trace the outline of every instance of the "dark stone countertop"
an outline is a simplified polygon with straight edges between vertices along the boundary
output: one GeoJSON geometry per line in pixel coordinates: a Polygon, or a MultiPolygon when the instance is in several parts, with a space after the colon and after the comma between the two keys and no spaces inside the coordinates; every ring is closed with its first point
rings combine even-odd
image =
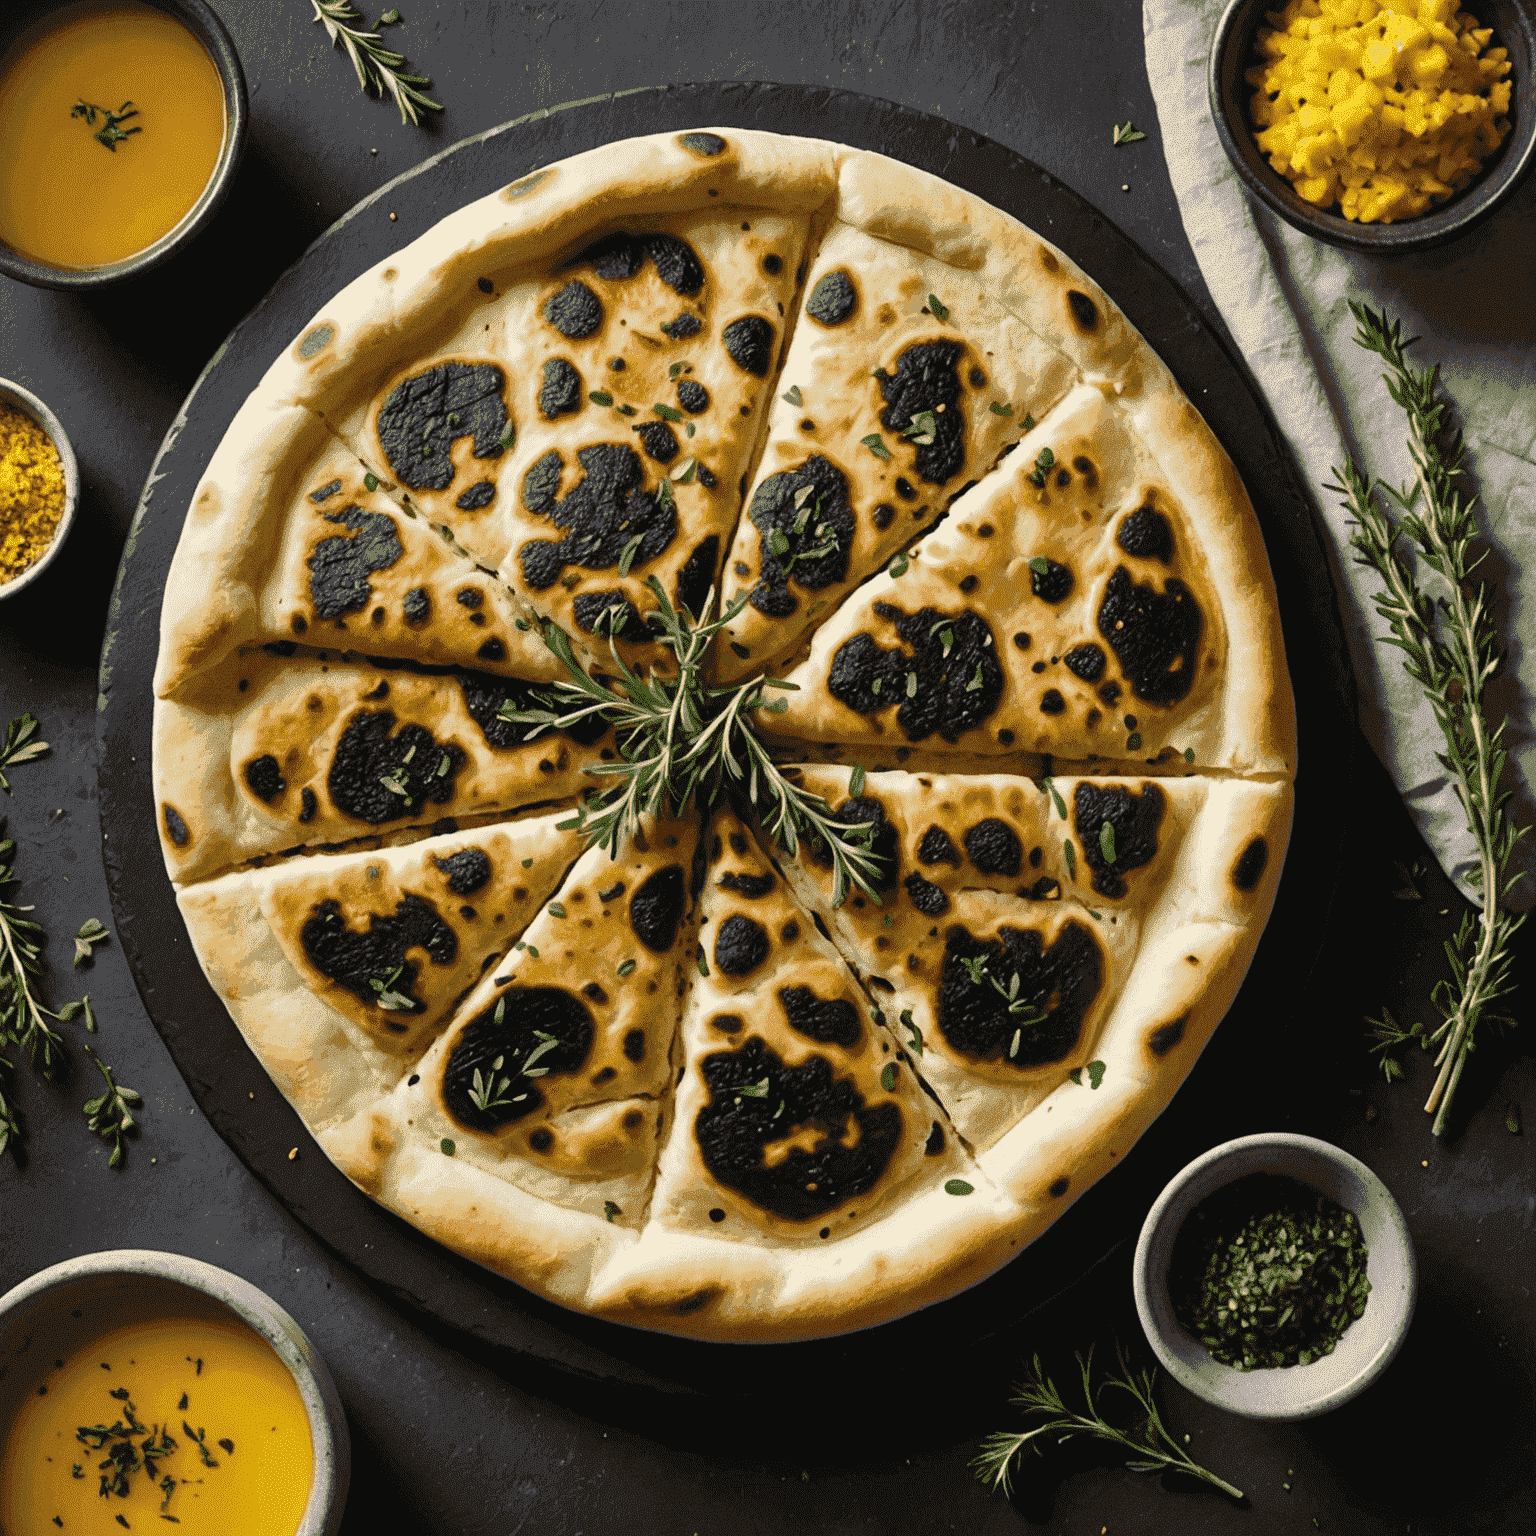
{"type": "MultiPolygon", "coordinates": [[[[52,1087],[16,1073],[27,1152],[0,1168],[0,1290],[69,1255],[125,1245],[171,1248],[232,1268],[275,1296],[308,1330],[336,1375],[352,1426],[355,1465],[346,1532],[660,1533],[1180,1532],[1506,1533],[1536,1522],[1532,1414],[1536,1340],[1530,1296],[1536,1180],[1530,1138],[1505,1132],[1505,1105],[1536,1113],[1529,1031],[1485,1041],[1462,1088],[1458,1133],[1436,1144],[1420,1108],[1433,1073],[1416,1055],[1404,1083],[1387,1087],[1366,1052],[1364,1013],[1431,1018],[1428,994],[1463,905],[1424,852],[1382,772],[1356,748],[1342,870],[1349,895],[1315,965],[1295,974],[1292,1028],[1241,1045],[1252,1065],[1252,1113],[1241,1091],[1218,1104],[1201,1087],[1245,1081],[1231,1069],[1244,1021],[1231,1017],[1168,1114],[1210,1124],[1210,1142],[1253,1128],[1291,1128],[1339,1142],[1378,1170],[1403,1205],[1422,1265],[1419,1311],[1406,1349],[1381,1382],[1354,1405],[1310,1424],[1270,1426],[1226,1417],[1164,1382],[1164,1418],[1198,1458],[1249,1492],[1245,1507],[1181,1479],[1147,1480],[1088,1447],[1052,1448],[1020,1469],[1012,1502],[985,1490],[967,1471],[982,1433],[1016,1423],[1006,1403],[1016,1358],[955,1381],[928,1362],[930,1411],[893,1422],[828,1351],[826,1374],[803,1384],[806,1402],[847,1408],[840,1432],[807,1434],[793,1400],[735,1416],[665,1399],[617,1398],[555,1372],[513,1369],[444,1329],[401,1314],[297,1224],[206,1124],[145,1013],[116,944],[72,973],[68,937],[89,916],[111,923],[101,856],[96,781],[97,664],[113,577],[150,464],[185,395],[233,325],[326,227],[391,178],[470,133],[567,101],[666,82],[767,80],[862,92],[931,112],[1027,155],[1104,211],[1170,271],[1219,330],[1184,237],[1161,156],[1133,0],[918,5],[654,3],[520,5],[416,0],[390,34],[449,109],[424,130],[401,126],[393,107],[366,99],[301,0],[213,0],[238,44],[251,89],[252,131],[236,194],[191,252],[132,286],[85,299],[0,282],[0,373],[36,390],[62,417],[82,464],[83,498],[71,544],[44,581],[0,608],[0,723],[27,708],[41,716],[51,755],[16,769],[4,804],[27,899],[52,934],[48,995],[57,1003],[88,988],[101,1021],[100,1052],[145,1099],[142,1131],[117,1174],[82,1123],[78,1104],[96,1091],[74,1038],[74,1070],[52,1087]],[[1109,127],[1130,117],[1150,138],[1112,150],[1109,127]],[[1407,900],[1397,866],[1418,864],[1418,900],[1407,900]]],[[[1036,1317],[1037,1346],[1063,1388],[1073,1378],[1072,1348],[1139,1341],[1125,1243],[1036,1317]]],[[[1517,1015],[1535,982],[1528,929],[1517,968],[1517,1015]]]]}

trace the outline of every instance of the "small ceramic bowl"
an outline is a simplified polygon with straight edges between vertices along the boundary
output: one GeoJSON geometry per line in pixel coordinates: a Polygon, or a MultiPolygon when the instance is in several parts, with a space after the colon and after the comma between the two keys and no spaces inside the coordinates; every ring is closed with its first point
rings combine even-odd
{"type": "Polygon", "coordinates": [[[232,1273],[185,1256],[148,1250],[116,1250],[82,1256],[41,1271],[0,1298],[0,1428],[10,1421],[18,1395],[29,1392],[37,1377],[35,1356],[49,1362],[62,1347],[71,1348],[81,1313],[117,1312],[129,1307],[141,1316],[174,1315],[190,1294],[204,1308],[210,1300],[267,1341],[294,1378],[309,1420],[314,1468],[310,1494],[296,1536],[334,1536],[340,1526],[349,1484],[350,1442],[344,1411],[329,1371],[293,1318],[267,1295],[232,1273]]]}
{"type": "Polygon", "coordinates": [[[65,481],[65,505],[53,538],[47,549],[29,566],[9,582],[0,582],[0,600],[14,595],[32,582],[50,563],[64,544],[73,521],[78,500],[79,472],[73,449],[60,421],[42,400],[30,391],[12,381],[0,379],[0,403],[17,407],[48,435],[59,453],[65,481]]]}
{"type": "MultiPolygon", "coordinates": [[[[33,285],[62,290],[87,290],[100,288],[160,266],[205,228],[225,199],[235,179],[245,143],[249,113],[247,87],[237,51],[223,22],[206,0],[149,0],[150,4],[176,18],[202,43],[220,76],[227,116],[224,142],[212,174],[195,204],[175,227],[152,244],[117,262],[88,268],[60,267],[32,260],[0,241],[0,273],[33,285]]],[[[0,11],[0,53],[22,27],[57,8],[61,0],[6,0],[0,11]]]]}
{"type": "Polygon", "coordinates": [[[1462,6],[1495,32],[1493,45],[1508,49],[1513,83],[1509,134],[1468,187],[1426,213],[1389,224],[1362,224],[1304,201],[1286,179],[1273,170],[1255,140],[1248,107],[1253,91],[1243,75],[1257,60],[1254,35],[1266,23],[1265,12],[1279,9],[1284,0],[1231,0],[1216,30],[1208,67],[1209,105],[1223,149],[1251,195],[1303,232],[1341,248],[1389,255],[1429,249],[1458,238],[1487,219],[1509,197],[1536,160],[1536,11],[1531,0],[1462,0],[1462,6]]]}
{"type": "Polygon", "coordinates": [[[1360,1160],[1321,1140],[1287,1132],[1246,1136],[1217,1146],[1187,1166],[1161,1193],[1144,1222],[1135,1255],[1133,1279],[1137,1308],[1146,1336],[1163,1366],[1182,1386],[1215,1405],[1244,1417],[1295,1421],[1327,1413],[1360,1393],[1385,1370],[1406,1337],[1417,1294],[1417,1267],[1412,1243],[1401,1210],[1384,1184],[1360,1160]],[[1240,1371],[1216,1360],[1176,1317],[1167,1278],[1176,1239],[1184,1220],[1207,1196],[1256,1172],[1288,1177],[1327,1197],[1357,1217],[1368,1252],[1367,1274],[1371,1288],[1364,1313],[1345,1331],[1334,1351],[1307,1365],[1240,1371]]]}

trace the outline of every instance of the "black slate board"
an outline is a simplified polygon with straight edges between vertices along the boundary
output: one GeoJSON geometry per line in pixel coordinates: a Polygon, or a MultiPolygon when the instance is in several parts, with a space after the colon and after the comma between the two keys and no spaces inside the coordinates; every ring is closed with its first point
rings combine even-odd
{"type": "Polygon", "coordinates": [[[952,1384],[1022,1346],[1031,1313],[1131,1240],[1159,1187],[1183,1162],[1221,1137],[1256,1128],[1234,1086],[1251,1080],[1257,1041],[1286,1026],[1285,1014],[1325,932],[1347,799],[1354,696],[1326,558],[1292,464],[1249,377],[1168,276],[1094,208],[1041,169],[1000,145],[923,112],[846,92],[768,85],[715,84],[637,91],[532,115],[450,148],[377,192],[325,233],[233,333],[199,379],[155,459],[123,556],[102,654],[98,727],[100,807],[115,926],[146,1008],[204,1113],[254,1174],[320,1241],[423,1321],[458,1330],[464,1347],[493,1351],[553,1386],[692,1401],[770,1402],[792,1387],[806,1416],[832,1421],[848,1407],[835,1392],[817,1408],[814,1381],[853,1379],[889,1413],[915,1407],[936,1361],[952,1384]],[[705,126],[744,127],[820,136],[889,154],[958,184],[1019,218],[1060,246],[1106,289],[1162,357],[1231,453],[1256,504],[1277,581],[1306,767],[1297,782],[1296,826],[1275,912],[1232,1014],[1177,1099],[1124,1166],[1092,1189],[1038,1242],[996,1276],[958,1297],[891,1324],[829,1341],[741,1350],[630,1330],[561,1310],[435,1244],[367,1199],[324,1158],[248,1049],[196,964],[161,864],[149,771],[152,684],[162,590],[192,491],[236,411],[273,359],[337,289],[456,209],[543,164],[628,136],[705,126]]]}

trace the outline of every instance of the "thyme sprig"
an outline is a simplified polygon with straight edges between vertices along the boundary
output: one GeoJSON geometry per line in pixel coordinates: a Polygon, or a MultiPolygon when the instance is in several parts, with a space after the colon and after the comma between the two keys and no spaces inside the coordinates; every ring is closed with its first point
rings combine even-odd
{"type": "Polygon", "coordinates": [[[981,1454],[970,1463],[978,1479],[1010,1493],[1013,1459],[1028,1445],[1039,1454],[1039,1437],[1053,1435],[1059,1444],[1075,1435],[1087,1435],[1124,1448],[1136,1458],[1125,1463],[1129,1469],[1146,1472],[1178,1472],[1201,1479],[1238,1500],[1244,1497],[1242,1491],[1194,1461],[1166,1429],[1153,1397],[1154,1369],[1133,1372],[1123,1348],[1116,1348],[1122,1375],[1111,1375],[1096,1389],[1091,1383],[1092,1347],[1086,1356],[1077,1355],[1085,1410],[1070,1409],[1052,1380],[1042,1370],[1038,1355],[1033,1358],[1033,1370],[1017,1387],[1012,1402],[1029,1415],[1042,1417],[1044,1421],[1021,1433],[997,1432],[984,1439],[981,1454]],[[1099,1412],[1098,1397],[1105,1387],[1119,1389],[1133,1398],[1144,1416],[1139,1426],[1127,1431],[1109,1422],[1099,1412]]]}
{"type": "Polygon", "coordinates": [[[1525,919],[1504,905],[1521,872],[1509,873],[1510,858],[1523,831],[1507,814],[1511,790],[1499,788],[1506,764],[1505,722],[1490,726],[1485,714],[1485,687],[1502,662],[1487,583],[1475,577],[1487,551],[1476,548],[1475,497],[1463,498],[1457,486],[1464,458],[1460,436],[1450,431],[1447,402],[1438,389],[1438,366],[1415,372],[1405,354],[1418,338],[1402,339],[1401,324],[1352,301],[1357,344],[1383,359],[1388,394],[1406,415],[1414,478],[1402,491],[1372,480],[1350,460],[1327,488],[1341,495],[1356,529],[1350,537],[1360,563],[1374,569],[1386,585],[1373,601],[1392,632],[1384,641],[1403,651],[1405,668],[1429,699],[1446,748],[1438,759],[1450,775],[1479,852],[1479,864],[1468,880],[1484,899],[1480,915],[1466,914],[1445,949],[1452,977],[1438,981],[1431,994],[1443,1021],[1421,1035],[1425,1049],[1438,1048],[1436,1081],[1425,1105],[1436,1137],[1442,1135],[1480,1023],[1513,1022],[1488,1010],[1511,992],[1512,938],[1525,919]],[[1433,595],[1418,580],[1420,567],[1438,577],[1433,595]]]}
{"type": "MultiPolygon", "coordinates": [[[[589,767],[588,773],[616,778],[612,789],[592,791],[562,828],[578,830],[614,856],[644,815],[679,814],[691,803],[705,811],[733,790],[746,796],[767,830],[793,857],[802,838],[832,858],[835,907],[855,885],[877,902],[877,861],[869,846],[874,825],[838,821],[825,801],[799,787],[777,767],[750,722],[757,713],[783,713],[788,703],[769,694],[795,685],[765,676],[728,689],[707,686],[702,673],[710,641],[742,610],[744,595],[711,622],[701,624],[674,607],[654,575],[647,583],[660,605],[649,621],[658,642],[673,650],[676,674],[641,677],[621,657],[615,637],[627,610],[617,604],[598,619],[598,632],[606,628],[618,678],[591,675],[576,661],[568,637],[553,623],[543,626],[543,640],[570,676],[537,695],[548,707],[518,710],[510,699],[498,711],[503,720],[532,727],[525,740],[548,728],[566,730],[597,717],[615,727],[620,760],[589,767]]],[[[715,600],[712,588],[701,610],[710,613],[715,600]]]]}
{"type": "Polygon", "coordinates": [[[120,1167],[124,1157],[123,1137],[134,1130],[136,1122],[131,1110],[142,1105],[142,1096],[131,1088],[122,1087],[116,1082],[111,1068],[87,1045],[87,1054],[106,1081],[107,1089],[102,1095],[86,1102],[83,1108],[88,1128],[103,1139],[113,1141],[113,1152],[107,1161],[110,1168],[120,1167]]]}
{"type": "MultiPolygon", "coordinates": [[[[349,0],[312,0],[315,21],[324,23],[332,44],[344,47],[354,67],[362,89],[382,98],[386,91],[392,96],[400,112],[402,123],[419,124],[418,110],[443,111],[442,105],[430,99],[418,87],[431,85],[430,78],[403,73],[407,56],[382,46],[381,34],[376,30],[366,30],[363,17],[349,0]]],[[[397,23],[400,19],[396,11],[380,19],[380,25],[397,23]]]]}

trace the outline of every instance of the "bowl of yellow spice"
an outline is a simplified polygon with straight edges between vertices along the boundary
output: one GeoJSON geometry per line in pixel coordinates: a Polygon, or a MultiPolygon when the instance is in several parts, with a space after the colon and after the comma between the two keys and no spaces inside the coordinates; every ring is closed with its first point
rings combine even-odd
{"type": "Polygon", "coordinates": [[[1232,0],[1216,29],[1207,76],[1211,109],[1222,146],[1250,194],[1300,230],[1341,248],[1388,254],[1427,249],[1453,240],[1485,220],[1510,196],[1536,159],[1536,8],[1527,0],[1395,0],[1232,0]]]}
{"type": "Polygon", "coordinates": [[[34,393],[11,381],[0,379],[0,601],[22,590],[40,575],[63,545],[76,509],[79,485],[78,466],[69,440],[56,416],[34,393]]]}

